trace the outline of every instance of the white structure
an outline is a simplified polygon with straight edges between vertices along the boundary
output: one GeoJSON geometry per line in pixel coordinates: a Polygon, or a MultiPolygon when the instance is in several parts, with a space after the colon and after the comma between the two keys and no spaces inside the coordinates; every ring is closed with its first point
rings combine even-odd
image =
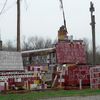
{"type": "Polygon", "coordinates": [[[91,88],[97,88],[95,89],[100,88],[100,66],[96,66],[98,67],[91,67],[90,70],[90,84],[91,88]]]}
{"type": "Polygon", "coordinates": [[[0,71],[12,71],[21,70],[25,70],[23,68],[22,57],[20,52],[12,52],[4,51],[0,51],[0,71]]]}

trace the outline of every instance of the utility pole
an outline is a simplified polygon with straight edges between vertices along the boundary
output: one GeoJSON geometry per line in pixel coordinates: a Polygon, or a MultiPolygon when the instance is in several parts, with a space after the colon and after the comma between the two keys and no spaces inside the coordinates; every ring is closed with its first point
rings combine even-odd
{"type": "Polygon", "coordinates": [[[91,19],[91,23],[90,23],[92,31],[92,40],[93,52],[93,60],[92,63],[93,61],[92,65],[95,66],[96,66],[96,53],[95,40],[95,15],[92,13],[96,10],[95,9],[92,2],[90,2],[90,7],[91,19]]]}
{"type": "Polygon", "coordinates": [[[17,0],[17,51],[20,51],[21,50],[20,43],[20,0],[17,0]]]}
{"type": "Polygon", "coordinates": [[[2,44],[1,35],[1,31],[0,33],[0,51],[2,51],[2,44]]]}

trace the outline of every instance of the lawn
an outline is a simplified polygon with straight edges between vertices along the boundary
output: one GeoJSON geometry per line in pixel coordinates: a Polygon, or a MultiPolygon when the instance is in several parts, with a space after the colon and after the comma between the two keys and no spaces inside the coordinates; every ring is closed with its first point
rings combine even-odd
{"type": "Polygon", "coordinates": [[[37,100],[41,98],[47,98],[58,97],[73,96],[80,96],[95,95],[99,95],[100,94],[100,90],[93,90],[87,89],[85,90],[64,90],[50,91],[52,90],[48,91],[41,91],[35,92],[33,91],[28,93],[20,94],[0,94],[0,100],[37,100]]]}

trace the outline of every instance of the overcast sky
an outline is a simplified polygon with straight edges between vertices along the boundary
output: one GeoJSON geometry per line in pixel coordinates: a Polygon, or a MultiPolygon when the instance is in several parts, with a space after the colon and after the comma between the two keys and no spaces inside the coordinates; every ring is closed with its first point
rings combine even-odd
{"type": "MultiPolygon", "coordinates": [[[[62,14],[62,12],[60,8],[60,4],[59,0],[21,0],[21,40],[25,34],[26,37],[35,36],[39,36],[39,37],[55,39],[57,38],[57,32],[59,28],[63,23],[62,14]]],[[[74,37],[74,39],[78,39],[87,38],[90,40],[91,40],[91,28],[89,24],[90,24],[90,14],[89,10],[90,4],[90,0],[68,0],[63,0],[64,7],[66,19],[67,26],[69,35],[73,35],[74,37]]],[[[3,41],[10,40],[10,39],[14,41],[16,40],[16,0],[8,0],[4,13],[3,12],[0,16],[0,28],[2,39],[3,41]]],[[[100,12],[100,0],[91,0],[92,1],[93,1],[95,7],[96,23],[96,41],[97,45],[100,45],[100,12]]],[[[6,0],[0,0],[0,10],[1,10],[5,1],[6,0]]]]}

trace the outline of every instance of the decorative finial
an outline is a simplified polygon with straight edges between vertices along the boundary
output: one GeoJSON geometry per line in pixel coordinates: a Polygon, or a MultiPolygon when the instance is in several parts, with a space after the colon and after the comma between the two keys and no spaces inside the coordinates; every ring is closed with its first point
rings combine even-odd
{"type": "Polygon", "coordinates": [[[91,0],[90,5],[90,12],[92,12],[92,14],[95,10],[94,5],[91,0]]]}

